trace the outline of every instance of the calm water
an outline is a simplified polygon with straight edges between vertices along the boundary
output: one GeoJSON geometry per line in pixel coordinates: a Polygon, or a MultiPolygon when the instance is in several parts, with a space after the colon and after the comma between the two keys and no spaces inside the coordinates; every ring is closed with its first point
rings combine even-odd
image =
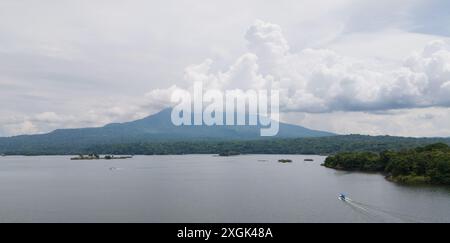
{"type": "Polygon", "coordinates": [[[317,156],[253,155],[233,157],[217,157],[210,155],[186,155],[182,156],[138,156],[130,160],[100,161],[70,161],[68,157],[0,157],[0,222],[450,222],[450,189],[443,187],[407,187],[388,182],[379,174],[350,173],[332,170],[320,166],[325,157],[317,156]],[[336,196],[341,192],[347,193],[355,202],[349,203],[339,201],[336,196]],[[295,161],[291,164],[281,164],[276,161],[281,158],[288,158],[295,161]],[[304,162],[304,158],[313,158],[315,162],[304,162]]]}

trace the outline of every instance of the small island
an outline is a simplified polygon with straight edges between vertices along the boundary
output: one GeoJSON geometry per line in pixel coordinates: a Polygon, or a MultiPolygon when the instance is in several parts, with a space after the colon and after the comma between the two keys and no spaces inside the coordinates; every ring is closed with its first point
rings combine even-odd
{"type": "Polygon", "coordinates": [[[387,179],[396,182],[408,184],[422,184],[445,185],[450,185],[450,148],[447,144],[441,143],[438,143],[413,149],[397,151],[387,151],[379,153],[365,152],[355,152],[339,153],[333,156],[329,156],[325,161],[324,166],[330,168],[351,171],[378,172],[384,173],[387,179]]]}
{"type": "Polygon", "coordinates": [[[70,159],[73,160],[102,160],[100,159],[107,160],[124,159],[129,159],[134,157],[132,156],[121,156],[107,155],[103,157],[101,157],[97,154],[91,154],[87,155],[78,155],[78,157],[74,157],[70,159]]]}
{"type": "Polygon", "coordinates": [[[228,152],[223,152],[219,153],[219,156],[224,157],[232,156],[236,156],[240,155],[240,153],[235,151],[226,151],[228,152]]]}
{"type": "Polygon", "coordinates": [[[278,162],[283,163],[292,163],[293,161],[289,159],[281,159],[279,160],[278,161],[278,162]]]}

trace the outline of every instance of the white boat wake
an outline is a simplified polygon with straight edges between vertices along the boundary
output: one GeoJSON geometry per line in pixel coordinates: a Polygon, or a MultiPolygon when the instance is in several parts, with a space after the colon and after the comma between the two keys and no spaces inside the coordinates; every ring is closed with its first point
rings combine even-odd
{"type": "Polygon", "coordinates": [[[352,208],[373,220],[377,221],[382,220],[380,221],[385,221],[386,215],[401,222],[408,223],[424,223],[424,221],[414,216],[402,213],[390,211],[382,208],[353,200],[347,197],[340,195],[338,198],[339,200],[344,202],[348,205],[352,207],[352,208]]]}

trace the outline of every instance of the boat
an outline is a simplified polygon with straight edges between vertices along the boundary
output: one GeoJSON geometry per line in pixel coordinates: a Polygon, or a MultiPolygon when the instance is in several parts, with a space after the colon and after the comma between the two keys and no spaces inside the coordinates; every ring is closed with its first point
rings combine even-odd
{"type": "Polygon", "coordinates": [[[304,159],[304,161],[306,161],[311,162],[315,160],[311,159],[304,159]]]}
{"type": "Polygon", "coordinates": [[[339,193],[338,199],[345,202],[349,202],[352,200],[350,198],[345,195],[346,194],[341,193],[340,195],[339,193]]]}

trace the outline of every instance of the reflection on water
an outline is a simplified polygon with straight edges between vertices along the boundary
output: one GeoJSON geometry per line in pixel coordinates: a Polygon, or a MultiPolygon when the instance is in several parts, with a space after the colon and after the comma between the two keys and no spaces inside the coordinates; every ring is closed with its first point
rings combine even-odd
{"type": "Polygon", "coordinates": [[[220,157],[209,155],[185,155],[181,156],[137,156],[130,160],[102,161],[70,161],[68,157],[0,157],[0,222],[7,222],[450,222],[450,189],[443,187],[415,187],[398,185],[387,181],[380,174],[352,173],[327,169],[320,166],[325,158],[320,156],[280,155],[250,155],[231,157],[220,157]],[[351,202],[339,201],[337,195],[342,192],[350,196],[351,202]],[[278,163],[278,159],[291,159],[294,163],[278,163]],[[304,159],[314,159],[313,163],[304,159]]]}

